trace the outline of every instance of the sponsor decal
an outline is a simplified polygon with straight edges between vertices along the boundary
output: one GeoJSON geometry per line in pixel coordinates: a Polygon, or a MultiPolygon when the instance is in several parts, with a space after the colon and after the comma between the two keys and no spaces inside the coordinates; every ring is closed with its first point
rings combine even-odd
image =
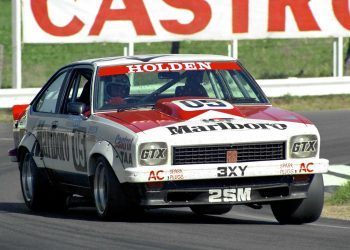
{"type": "Polygon", "coordinates": [[[284,175],[288,175],[296,173],[296,170],[294,170],[293,165],[292,163],[282,163],[280,166],[280,174],[284,175]]]}
{"type": "Polygon", "coordinates": [[[118,153],[117,158],[118,156],[123,165],[127,164],[128,165],[133,165],[132,160],[132,154],[130,152],[120,151],[119,150],[119,155],[118,153]]]}
{"type": "Polygon", "coordinates": [[[213,203],[226,202],[235,202],[250,201],[251,199],[251,188],[233,188],[229,189],[210,189],[209,192],[209,202],[213,203]]]}
{"type": "Polygon", "coordinates": [[[229,163],[236,163],[238,159],[238,152],[235,150],[230,150],[226,152],[226,162],[229,163]]]}
{"type": "Polygon", "coordinates": [[[70,157],[69,138],[67,134],[52,132],[41,130],[37,132],[37,136],[38,144],[36,144],[36,148],[40,148],[42,150],[34,150],[36,153],[35,157],[36,156],[41,156],[47,158],[64,161],[69,161],[70,157]]]}
{"type": "Polygon", "coordinates": [[[162,72],[171,71],[192,70],[211,70],[211,63],[209,62],[188,62],[178,63],[175,62],[171,63],[165,63],[147,64],[131,65],[125,66],[129,69],[129,73],[150,72],[162,72]]]}
{"type": "Polygon", "coordinates": [[[141,160],[154,159],[165,159],[167,155],[167,148],[160,148],[156,149],[145,149],[141,151],[141,160]]]}
{"type": "Polygon", "coordinates": [[[124,150],[130,151],[131,150],[131,146],[132,144],[133,138],[124,137],[120,135],[117,135],[115,139],[115,148],[119,149],[124,150]]]}
{"type": "Polygon", "coordinates": [[[299,170],[299,173],[310,173],[314,172],[314,169],[313,171],[312,166],[315,164],[311,162],[309,163],[301,163],[299,170]]]}
{"type": "Polygon", "coordinates": [[[39,121],[37,128],[38,129],[37,136],[37,142],[34,147],[34,152],[35,156],[45,157],[46,158],[63,161],[69,162],[72,157],[74,168],[78,171],[86,171],[87,166],[86,143],[86,128],[74,128],[72,131],[73,136],[69,137],[68,133],[55,132],[44,130],[45,125],[45,121],[39,121]]]}
{"type": "Polygon", "coordinates": [[[233,118],[211,118],[209,119],[202,119],[201,121],[206,123],[219,122],[232,122],[236,120],[233,118]]]}
{"type": "Polygon", "coordinates": [[[103,76],[132,73],[151,72],[167,72],[171,71],[172,72],[176,71],[189,70],[239,70],[241,69],[239,65],[233,62],[172,62],[168,63],[149,63],[143,64],[125,65],[105,67],[100,68],[98,73],[100,77],[103,76]]]}
{"type": "Polygon", "coordinates": [[[164,180],[164,176],[163,175],[164,171],[163,170],[155,171],[151,170],[153,171],[150,171],[148,179],[148,181],[160,181],[164,180]]]}
{"type": "Polygon", "coordinates": [[[168,180],[183,180],[184,178],[183,172],[182,169],[171,169],[169,173],[170,173],[168,177],[168,180]]]}
{"type": "Polygon", "coordinates": [[[209,125],[197,126],[190,126],[186,125],[178,126],[171,126],[165,127],[170,131],[171,135],[185,134],[192,133],[203,132],[223,130],[268,130],[270,129],[283,130],[287,129],[287,125],[282,123],[246,123],[244,124],[228,122],[220,122],[213,124],[209,125]]]}
{"type": "Polygon", "coordinates": [[[292,150],[293,153],[304,152],[315,152],[316,150],[317,144],[317,140],[312,140],[314,141],[298,142],[293,143],[292,150]]]}
{"type": "Polygon", "coordinates": [[[72,154],[73,162],[74,166],[77,171],[86,171],[87,167],[86,143],[86,128],[80,128],[78,129],[73,129],[72,146],[72,154]]]}
{"type": "Polygon", "coordinates": [[[222,100],[194,99],[189,99],[185,100],[181,100],[175,101],[172,102],[183,110],[188,111],[199,110],[218,109],[231,109],[234,107],[229,103],[227,102],[222,100]]]}
{"type": "Polygon", "coordinates": [[[245,174],[245,170],[246,170],[248,166],[232,166],[234,167],[228,166],[230,167],[218,167],[217,170],[217,177],[231,177],[244,176],[245,174]]]}
{"type": "Polygon", "coordinates": [[[163,170],[153,171],[155,170],[150,171],[148,179],[148,181],[161,181],[165,180],[165,179],[170,181],[179,180],[183,180],[184,178],[183,172],[182,169],[171,169],[168,176],[165,176],[163,170]]]}

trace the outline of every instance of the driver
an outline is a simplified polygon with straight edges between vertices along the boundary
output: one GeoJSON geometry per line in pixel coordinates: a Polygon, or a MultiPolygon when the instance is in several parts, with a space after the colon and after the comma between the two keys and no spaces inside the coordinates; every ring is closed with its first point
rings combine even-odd
{"type": "Polygon", "coordinates": [[[124,104],[127,102],[123,99],[128,96],[130,92],[130,82],[128,76],[124,74],[120,75],[118,75],[108,76],[103,79],[105,82],[105,103],[108,104],[124,104]]]}

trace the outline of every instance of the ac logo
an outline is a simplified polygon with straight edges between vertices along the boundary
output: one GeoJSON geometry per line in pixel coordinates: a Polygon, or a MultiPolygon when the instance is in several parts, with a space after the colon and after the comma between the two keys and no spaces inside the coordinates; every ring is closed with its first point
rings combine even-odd
{"type": "Polygon", "coordinates": [[[315,164],[314,163],[310,163],[304,164],[306,163],[301,163],[299,170],[299,173],[303,173],[302,172],[307,173],[311,173],[314,171],[311,167],[315,164]]]}
{"type": "Polygon", "coordinates": [[[161,175],[165,172],[162,170],[158,170],[160,171],[150,171],[148,179],[148,181],[160,181],[164,179],[164,176],[161,175]]]}

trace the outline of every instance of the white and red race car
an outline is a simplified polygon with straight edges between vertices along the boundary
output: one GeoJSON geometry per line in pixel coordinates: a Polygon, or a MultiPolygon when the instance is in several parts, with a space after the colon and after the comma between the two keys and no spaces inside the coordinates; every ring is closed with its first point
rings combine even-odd
{"type": "Polygon", "coordinates": [[[145,55],[129,57],[101,58],[77,62],[63,67],[52,76],[30,104],[14,107],[14,128],[15,148],[8,153],[19,165],[23,195],[26,205],[33,210],[62,207],[70,196],[94,200],[98,215],[103,218],[120,216],[136,208],[189,207],[197,214],[222,214],[230,211],[233,205],[243,204],[256,208],[269,203],[276,218],[281,223],[308,223],[318,219],[323,208],[323,182],[321,174],[327,172],[328,160],[319,158],[320,138],[317,128],[308,120],[297,114],[272,107],[264,94],[253,78],[239,62],[230,57],[209,55],[145,55]]]}

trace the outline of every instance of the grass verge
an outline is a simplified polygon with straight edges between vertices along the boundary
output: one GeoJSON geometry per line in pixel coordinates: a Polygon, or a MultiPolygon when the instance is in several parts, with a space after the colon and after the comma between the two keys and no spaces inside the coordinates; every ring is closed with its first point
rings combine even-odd
{"type": "Polygon", "coordinates": [[[346,220],[350,220],[350,181],[349,181],[344,185],[339,187],[336,192],[325,199],[325,205],[322,214],[323,217],[335,218],[340,219],[346,220]]]}
{"type": "Polygon", "coordinates": [[[277,98],[269,98],[270,102],[276,107],[279,107],[283,109],[299,112],[297,111],[314,111],[329,110],[333,110],[350,109],[350,95],[344,95],[339,95],[317,96],[304,96],[300,97],[292,96],[285,96],[277,98]]]}

